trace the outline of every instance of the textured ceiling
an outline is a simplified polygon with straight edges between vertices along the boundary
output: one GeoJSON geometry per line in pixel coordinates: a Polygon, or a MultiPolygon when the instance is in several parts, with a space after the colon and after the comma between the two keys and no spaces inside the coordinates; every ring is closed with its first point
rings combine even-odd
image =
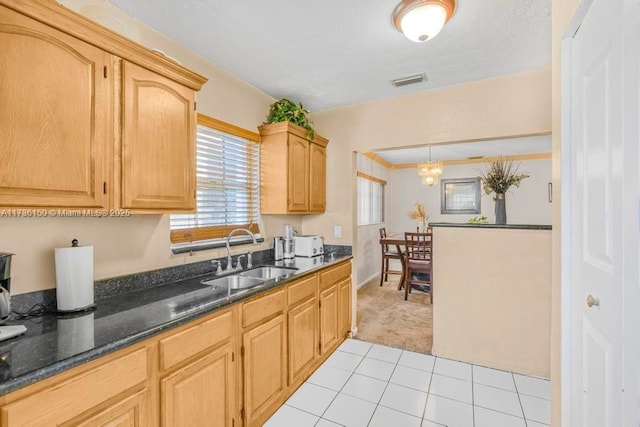
{"type": "Polygon", "coordinates": [[[425,43],[415,43],[408,40],[394,28],[391,22],[391,13],[399,0],[163,0],[108,0],[115,6],[173,39],[236,76],[277,99],[284,97],[303,103],[310,111],[319,111],[338,106],[421,91],[549,66],[551,61],[550,0],[458,0],[456,13],[437,37],[425,43]],[[392,86],[390,80],[422,72],[426,73],[428,81],[399,89],[392,86]]]}
{"type": "MultiPolygon", "coordinates": [[[[432,146],[432,161],[460,160],[478,156],[491,157],[546,153],[551,153],[551,136],[538,136],[482,141],[474,142],[432,146]]],[[[406,164],[427,161],[429,157],[429,149],[427,145],[422,147],[375,151],[376,155],[393,164],[406,164]]]]}

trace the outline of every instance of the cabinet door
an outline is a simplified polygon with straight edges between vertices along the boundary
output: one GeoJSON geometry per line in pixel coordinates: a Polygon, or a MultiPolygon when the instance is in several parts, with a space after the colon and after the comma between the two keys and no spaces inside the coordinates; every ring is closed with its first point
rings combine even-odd
{"type": "Polygon", "coordinates": [[[282,314],[273,319],[244,333],[243,337],[244,399],[245,425],[251,426],[260,425],[280,406],[284,398],[287,378],[286,335],[285,316],[282,314]]]}
{"type": "Polygon", "coordinates": [[[338,323],[339,337],[343,339],[350,330],[351,322],[351,280],[350,278],[343,281],[338,284],[338,298],[339,302],[338,323]]]}
{"type": "Polygon", "coordinates": [[[108,208],[109,200],[103,189],[108,180],[109,150],[113,126],[111,113],[112,79],[110,67],[111,57],[108,53],[0,6],[0,111],[0,139],[2,146],[2,160],[0,164],[0,206],[100,208],[108,208]]]}
{"type": "Polygon", "coordinates": [[[309,141],[289,133],[288,146],[288,212],[309,212],[309,207],[309,145],[309,141]]]}
{"type": "Polygon", "coordinates": [[[337,342],[339,337],[338,322],[338,289],[335,284],[320,292],[320,332],[321,354],[325,354],[325,352],[333,347],[337,342]]]}
{"type": "Polygon", "coordinates": [[[138,66],[124,61],[123,66],[123,124],[121,158],[121,187],[120,208],[146,211],[169,212],[190,211],[195,208],[195,130],[194,91],[177,83],[138,66]]]}
{"type": "Polygon", "coordinates": [[[234,411],[235,387],[235,372],[232,351],[232,344],[228,343],[195,362],[180,369],[161,381],[161,413],[162,427],[183,426],[222,427],[232,425],[234,411]]]}
{"type": "Polygon", "coordinates": [[[310,207],[310,212],[325,212],[326,208],[326,148],[318,144],[310,143],[310,183],[309,187],[310,207]]]}
{"type": "Polygon", "coordinates": [[[146,389],[119,401],[97,414],[82,422],[68,424],[79,427],[141,427],[149,425],[146,418],[147,412],[148,392],[146,389]]]}
{"type": "Polygon", "coordinates": [[[317,298],[315,297],[297,305],[289,310],[288,316],[289,358],[289,385],[295,383],[299,378],[314,361],[318,353],[318,340],[317,325],[318,311],[317,298]]]}

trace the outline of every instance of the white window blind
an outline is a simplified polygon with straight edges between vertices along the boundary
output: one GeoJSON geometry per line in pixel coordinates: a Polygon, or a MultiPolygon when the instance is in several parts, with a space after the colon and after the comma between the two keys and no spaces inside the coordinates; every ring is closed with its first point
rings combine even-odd
{"type": "MultiPolygon", "coordinates": [[[[197,192],[196,199],[197,211],[193,214],[170,215],[171,243],[182,243],[226,237],[234,228],[248,228],[255,234],[259,233],[259,144],[249,139],[219,130],[203,124],[200,116],[197,128],[197,192]]],[[[209,118],[208,124],[224,123],[209,118]]]]}
{"type": "Polygon", "coordinates": [[[358,219],[358,226],[365,225],[376,224],[384,222],[384,196],[386,181],[358,172],[357,179],[358,219]]]}

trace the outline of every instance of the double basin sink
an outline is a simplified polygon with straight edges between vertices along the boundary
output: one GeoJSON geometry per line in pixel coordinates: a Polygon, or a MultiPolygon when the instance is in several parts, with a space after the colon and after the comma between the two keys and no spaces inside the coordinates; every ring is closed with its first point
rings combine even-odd
{"type": "Polygon", "coordinates": [[[293,268],[266,266],[262,266],[234,274],[216,278],[208,278],[201,281],[201,284],[215,287],[227,291],[227,295],[235,295],[249,290],[285,279],[295,274],[297,269],[293,268]]]}

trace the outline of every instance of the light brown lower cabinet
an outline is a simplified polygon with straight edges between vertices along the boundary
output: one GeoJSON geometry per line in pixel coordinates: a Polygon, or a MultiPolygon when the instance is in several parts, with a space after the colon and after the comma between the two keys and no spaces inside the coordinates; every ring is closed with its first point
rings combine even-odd
{"type": "MultiPolygon", "coordinates": [[[[119,419],[128,420],[134,424],[123,425],[148,425],[145,401],[146,387],[148,380],[148,363],[149,349],[145,347],[128,353],[114,357],[107,356],[107,362],[70,377],[66,374],[63,380],[58,383],[51,381],[51,386],[37,390],[3,406],[0,412],[3,427],[33,426],[67,426],[83,424],[89,426],[109,425],[119,419]],[[130,401],[130,396],[135,397],[130,401]]],[[[14,394],[20,396],[29,391],[23,389],[14,394]]]]}
{"type": "Polygon", "coordinates": [[[351,318],[351,263],[347,261],[295,281],[285,286],[255,297],[82,365],[0,397],[0,427],[30,426],[135,427],[261,426],[343,340],[349,331],[351,318]]]}
{"type": "Polygon", "coordinates": [[[247,426],[262,425],[281,404],[287,385],[286,323],[284,313],[248,331],[243,334],[244,400],[244,411],[247,426]]]}
{"type": "Polygon", "coordinates": [[[148,425],[147,420],[147,408],[149,397],[149,392],[145,389],[121,400],[86,420],[77,424],[76,423],[70,424],[79,427],[139,427],[148,425]]]}
{"type": "Polygon", "coordinates": [[[326,289],[320,291],[320,304],[319,308],[320,318],[320,342],[321,354],[324,354],[335,346],[339,339],[338,320],[338,290],[336,285],[332,285],[326,289]]]}
{"type": "Polygon", "coordinates": [[[338,295],[338,329],[340,338],[344,338],[350,330],[351,324],[351,281],[350,277],[343,280],[337,285],[338,295]]]}
{"type": "Polygon", "coordinates": [[[235,378],[236,374],[233,361],[233,345],[228,343],[209,353],[161,380],[161,414],[162,426],[219,427],[231,426],[234,421],[233,404],[235,393],[235,378]]]}
{"type": "Polygon", "coordinates": [[[318,336],[318,305],[317,298],[310,298],[305,301],[289,309],[288,316],[289,374],[289,385],[295,384],[307,371],[319,355],[318,336]]]}

